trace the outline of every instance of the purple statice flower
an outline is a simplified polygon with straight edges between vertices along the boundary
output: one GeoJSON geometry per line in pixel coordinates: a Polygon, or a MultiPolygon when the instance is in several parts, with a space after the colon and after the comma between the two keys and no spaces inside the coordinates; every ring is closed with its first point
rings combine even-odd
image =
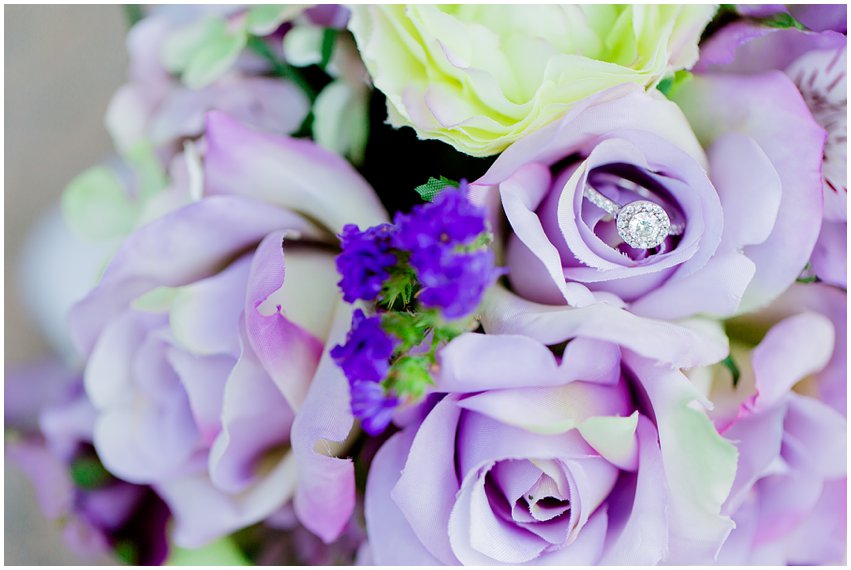
{"type": "Polygon", "coordinates": [[[441,308],[444,316],[451,319],[462,317],[472,312],[479,304],[482,294],[495,276],[493,255],[489,250],[483,249],[464,250],[472,247],[487,229],[483,209],[472,204],[466,197],[466,183],[462,182],[461,188],[443,190],[432,203],[415,207],[410,214],[397,215],[395,221],[398,227],[394,240],[397,247],[410,252],[410,261],[423,288],[418,299],[424,306],[441,308]]]}
{"type": "Polygon", "coordinates": [[[461,186],[457,189],[448,188],[440,192],[431,203],[415,206],[409,214],[397,214],[394,221],[399,228],[394,240],[398,248],[413,252],[435,246],[452,247],[467,245],[486,231],[486,227],[483,209],[470,202],[466,196],[466,181],[462,181],[461,186]]]}
{"type": "Polygon", "coordinates": [[[336,267],[342,278],[338,284],[342,290],[344,299],[350,303],[359,299],[371,301],[377,297],[384,283],[390,276],[389,271],[396,262],[396,257],[390,250],[394,228],[389,224],[381,224],[362,231],[355,225],[347,224],[340,235],[342,251],[336,259],[336,267]]]}
{"type": "Polygon", "coordinates": [[[379,382],[357,381],[351,384],[351,406],[353,415],[361,420],[361,424],[365,432],[374,436],[382,433],[391,421],[393,412],[400,402],[395,396],[387,394],[379,382]]]}
{"type": "Polygon", "coordinates": [[[447,319],[456,319],[472,313],[480,303],[483,294],[495,277],[493,252],[489,250],[481,250],[463,253],[448,253],[437,249],[438,254],[427,260],[428,254],[424,252],[417,260],[422,262],[416,265],[420,281],[423,287],[419,300],[424,306],[440,308],[447,319]]]}
{"type": "Polygon", "coordinates": [[[380,381],[387,375],[390,366],[389,361],[398,342],[382,329],[380,317],[366,317],[362,310],[356,309],[353,315],[351,329],[348,334],[345,344],[334,347],[330,353],[336,364],[341,367],[350,383],[361,381],[369,381],[376,382],[380,381]]]}

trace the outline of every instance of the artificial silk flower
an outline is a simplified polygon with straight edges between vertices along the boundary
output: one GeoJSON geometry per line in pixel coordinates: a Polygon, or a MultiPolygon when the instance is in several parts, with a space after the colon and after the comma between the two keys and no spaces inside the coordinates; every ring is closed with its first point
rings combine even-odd
{"type": "MultiPolygon", "coordinates": [[[[821,280],[844,288],[847,284],[847,82],[847,40],[844,34],[829,30],[820,33],[794,28],[783,29],[752,22],[734,22],[720,30],[705,43],[695,70],[708,77],[724,77],[731,86],[740,77],[743,85],[752,76],[774,70],[784,72],[799,90],[813,117],[826,131],[822,168],[824,206],[821,230],[811,257],[812,273],[821,280]]],[[[830,11],[832,7],[814,5],[813,9],[830,11]]],[[[843,25],[845,21],[845,6],[836,6],[842,13],[843,25]]],[[[692,113],[697,116],[700,111],[695,108],[692,113]]]]}
{"type": "MultiPolygon", "coordinates": [[[[703,409],[706,403],[682,373],[668,365],[641,356],[632,349],[645,350],[632,342],[622,347],[607,340],[580,337],[569,340],[562,354],[527,336],[471,333],[456,338],[440,354],[440,371],[434,391],[444,394],[424,403],[424,419],[410,423],[384,443],[372,465],[366,487],[366,518],[371,554],[376,564],[603,564],[710,563],[734,524],[720,512],[735,475],[736,450],[717,435],[703,409]]],[[[640,333],[659,342],[650,325],[640,333]]]]}
{"type": "Polygon", "coordinates": [[[7,431],[6,458],[32,481],[38,503],[45,517],[58,522],[66,544],[83,560],[95,560],[112,551],[127,564],[163,564],[168,552],[166,526],[169,516],[168,508],[149,486],[133,484],[116,477],[105,469],[92,448],[93,434],[96,412],[84,391],[82,378],[59,361],[48,361],[8,370],[5,380],[5,426],[7,431]]]}
{"type": "Polygon", "coordinates": [[[690,67],[697,59],[697,41],[715,11],[715,6],[619,6],[609,5],[557,6],[463,5],[457,6],[399,5],[391,6],[354,6],[350,26],[375,86],[386,95],[389,120],[395,127],[412,126],[420,138],[442,140],[473,157],[497,154],[513,142],[557,119],[583,98],[624,82],[651,88],[673,71],[690,67]]]}
{"type": "Polygon", "coordinates": [[[719,564],[835,564],[843,561],[846,535],[846,460],[847,440],[845,359],[847,302],[845,292],[820,284],[795,286],[767,310],[735,319],[727,325],[736,373],[732,376],[724,365],[691,371],[692,380],[699,386],[706,383],[708,395],[716,406],[710,414],[720,433],[737,447],[739,456],[735,482],[723,509],[737,524],[718,556],[719,564]]]}
{"type": "Polygon", "coordinates": [[[342,277],[339,283],[345,301],[372,301],[375,315],[367,317],[361,309],[355,310],[345,343],[334,348],[330,354],[350,382],[352,411],[369,435],[380,435],[392,421],[395,408],[403,403],[410,407],[420,402],[433,382],[432,373],[436,368],[436,355],[447,341],[478,324],[473,314],[479,306],[486,291],[496,278],[485,212],[466,198],[467,184],[463,180],[458,188],[451,185],[442,189],[432,203],[415,206],[409,214],[396,213],[393,224],[383,224],[360,231],[355,225],[347,225],[340,236],[342,251],[337,258],[337,268],[342,277]]]}
{"type": "Polygon", "coordinates": [[[598,301],[624,304],[636,315],[673,319],[703,314],[724,316],[769,302],[797,279],[808,261],[819,230],[821,209],[820,166],[824,131],[813,119],[794,85],[779,73],[734,80],[723,77],[699,77],[681,85],[677,98],[687,114],[659,93],[646,93],[637,86],[623,85],[583,101],[557,121],[507,148],[484,175],[470,186],[473,200],[488,207],[497,236],[496,243],[503,248],[509,283],[517,294],[533,301],[557,305],[583,306],[598,301]]]}
{"type": "Polygon", "coordinates": [[[350,312],[336,297],[333,237],[348,219],[368,226],[386,218],[371,189],[344,160],[310,142],[259,132],[221,114],[210,114],[206,124],[202,196],[138,228],[123,241],[96,288],[72,308],[71,323],[76,343],[87,360],[84,385],[96,411],[93,443],[107,470],[129,481],[152,486],[167,503],[175,519],[173,539],[178,546],[197,547],[267,518],[293,500],[301,523],[327,541],[340,534],[354,506],[352,463],[315,452],[318,439],[344,440],[353,422],[345,399],[335,408],[331,394],[338,391],[348,395],[345,380],[335,367],[321,364],[327,342],[333,347],[348,324],[350,312]],[[334,502],[333,510],[315,506],[326,499],[334,502]],[[322,471],[322,482],[311,474],[322,471]]]}

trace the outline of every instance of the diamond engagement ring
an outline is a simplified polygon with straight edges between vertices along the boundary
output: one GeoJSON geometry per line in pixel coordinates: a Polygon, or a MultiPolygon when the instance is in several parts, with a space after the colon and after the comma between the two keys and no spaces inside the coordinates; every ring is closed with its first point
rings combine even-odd
{"type": "MultiPolygon", "coordinates": [[[[655,202],[648,200],[637,200],[622,206],[605,196],[590,185],[586,185],[583,194],[591,203],[605,211],[615,219],[618,234],[630,247],[644,249],[652,249],[662,244],[667,237],[681,235],[684,230],[684,224],[672,224],[669,216],[665,209],[655,202]]],[[[647,190],[636,186],[636,193],[646,196],[647,190]]]]}

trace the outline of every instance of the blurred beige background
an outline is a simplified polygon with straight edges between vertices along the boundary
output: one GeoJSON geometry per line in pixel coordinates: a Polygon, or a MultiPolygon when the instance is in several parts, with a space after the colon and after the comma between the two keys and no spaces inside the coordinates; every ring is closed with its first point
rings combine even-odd
{"type": "MultiPolygon", "coordinates": [[[[103,118],[109,98],[125,78],[127,57],[124,45],[126,26],[122,6],[20,6],[5,7],[5,307],[5,365],[28,361],[46,352],[46,343],[21,307],[20,292],[15,276],[20,250],[28,231],[41,213],[57,202],[64,186],[76,175],[110,153],[111,144],[103,125],[103,118]]],[[[39,514],[31,487],[22,474],[12,467],[5,467],[5,510],[4,515],[5,563],[11,565],[80,564],[63,544],[57,528],[39,514]]]]}

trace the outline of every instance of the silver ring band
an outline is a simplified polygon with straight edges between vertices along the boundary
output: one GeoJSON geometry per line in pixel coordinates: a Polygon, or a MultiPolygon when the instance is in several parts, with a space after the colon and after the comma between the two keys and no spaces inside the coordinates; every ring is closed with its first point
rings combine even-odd
{"type": "MultiPolygon", "coordinates": [[[[613,217],[616,221],[618,232],[622,239],[631,247],[643,249],[651,249],[657,247],[669,236],[682,235],[685,229],[685,223],[673,224],[668,214],[662,206],[652,200],[639,200],[631,202],[622,206],[610,199],[586,183],[583,193],[584,198],[613,217]]],[[[629,182],[633,185],[628,189],[646,198],[650,195],[649,190],[623,179],[618,183],[622,188],[625,182],[629,182]]]]}

